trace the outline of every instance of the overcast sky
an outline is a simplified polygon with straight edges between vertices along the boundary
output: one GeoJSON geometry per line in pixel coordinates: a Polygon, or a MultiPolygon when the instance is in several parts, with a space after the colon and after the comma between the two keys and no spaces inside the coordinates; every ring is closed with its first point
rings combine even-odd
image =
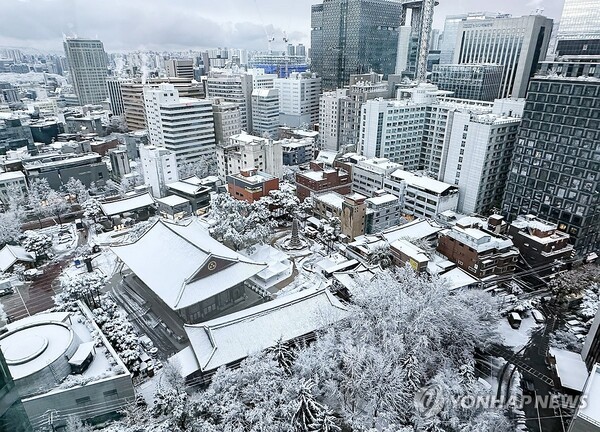
{"type": "MultiPolygon", "coordinates": [[[[267,48],[267,34],[277,37],[273,48],[281,49],[283,45],[282,37],[285,30],[291,43],[303,43],[310,46],[310,6],[318,0],[0,0],[0,46],[35,48],[42,50],[62,51],[62,35],[100,38],[109,52],[143,49],[172,50],[217,47],[235,47],[262,50],[267,48]]],[[[546,9],[544,14],[555,19],[559,18],[564,0],[439,0],[440,5],[436,7],[434,27],[442,29],[445,15],[485,10],[485,11],[510,13],[516,16],[529,14],[539,7],[546,9]]]]}

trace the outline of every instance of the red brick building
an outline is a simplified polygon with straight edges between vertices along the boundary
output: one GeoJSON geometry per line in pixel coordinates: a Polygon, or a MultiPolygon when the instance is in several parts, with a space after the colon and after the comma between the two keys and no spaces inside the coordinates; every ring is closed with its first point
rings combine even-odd
{"type": "Polygon", "coordinates": [[[296,196],[302,201],[313,194],[318,194],[326,192],[337,192],[338,194],[345,195],[351,193],[352,183],[350,174],[342,169],[329,167],[322,163],[310,162],[310,170],[296,173],[296,196]]]}
{"type": "Polygon", "coordinates": [[[255,168],[242,170],[237,174],[227,176],[227,186],[229,194],[236,199],[246,201],[251,203],[265,196],[269,195],[269,192],[279,188],[279,179],[267,173],[258,171],[255,168]]]}
{"type": "Polygon", "coordinates": [[[437,251],[461,268],[477,278],[483,278],[495,275],[514,273],[519,252],[510,239],[495,234],[475,225],[462,225],[457,222],[457,225],[447,230],[443,231],[439,239],[437,251]]]}

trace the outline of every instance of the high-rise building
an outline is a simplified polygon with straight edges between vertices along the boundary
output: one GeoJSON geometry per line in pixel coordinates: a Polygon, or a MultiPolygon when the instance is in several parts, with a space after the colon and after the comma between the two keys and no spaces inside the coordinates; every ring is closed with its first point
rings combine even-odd
{"type": "Polygon", "coordinates": [[[565,0],[563,9],[557,34],[556,52],[559,56],[566,55],[576,55],[580,53],[587,55],[600,55],[600,0],[565,0]]]}
{"type": "Polygon", "coordinates": [[[165,66],[166,72],[168,77],[174,77],[185,78],[190,80],[194,79],[193,59],[170,59],[165,62],[165,66]]]}
{"type": "Polygon", "coordinates": [[[295,51],[295,55],[303,57],[306,57],[306,47],[301,43],[297,45],[295,51]]]}
{"type": "Polygon", "coordinates": [[[530,77],[534,75],[539,61],[545,59],[549,44],[553,21],[541,15],[532,15],[513,18],[509,16],[488,19],[466,20],[460,22],[456,42],[452,64],[472,64],[477,63],[500,64],[504,66],[501,89],[498,97],[503,98],[509,97],[518,98],[525,97],[530,77]]]}
{"type": "Polygon", "coordinates": [[[402,3],[388,0],[327,0],[320,4],[313,5],[311,11],[311,70],[323,78],[323,89],[333,90],[348,84],[351,74],[358,74],[372,71],[387,75],[395,72],[398,38],[397,30],[402,16],[402,3]]]}
{"type": "Polygon", "coordinates": [[[457,65],[449,64],[439,64],[433,66],[433,70],[431,78],[431,82],[442,90],[452,91],[454,97],[462,99],[492,101],[499,97],[501,87],[503,66],[499,65],[477,64],[461,64],[457,65]]]}
{"type": "Polygon", "coordinates": [[[217,144],[222,144],[227,142],[229,137],[241,133],[241,119],[240,110],[238,104],[231,102],[227,102],[222,98],[212,98],[213,116],[215,131],[215,139],[217,144]]]}
{"type": "Polygon", "coordinates": [[[248,73],[252,75],[252,90],[263,89],[269,89],[274,87],[274,81],[277,77],[277,74],[267,74],[263,68],[258,68],[248,69],[248,73]]]}
{"type": "MultiPolygon", "coordinates": [[[[19,392],[15,385],[4,356],[0,349],[0,430],[4,431],[19,432],[30,432],[32,429],[30,422],[19,398],[19,392]]],[[[5,322],[2,326],[6,326],[5,322]]]]}
{"type": "Polygon", "coordinates": [[[570,62],[558,59],[556,66],[545,64],[546,74],[537,75],[531,80],[521,126],[504,198],[503,211],[510,219],[526,214],[532,214],[559,225],[557,229],[569,233],[577,253],[581,255],[598,250],[600,246],[600,209],[599,203],[600,179],[600,151],[596,143],[600,140],[600,124],[597,116],[600,111],[600,78],[597,71],[600,67],[596,59],[595,65],[590,58],[586,63],[570,62]],[[560,67],[561,75],[555,72],[560,67]]]}
{"type": "Polygon", "coordinates": [[[168,83],[173,85],[178,90],[180,97],[202,98],[204,93],[201,84],[192,82],[191,80],[183,78],[157,78],[153,79],[149,79],[142,83],[142,80],[136,80],[129,82],[124,82],[120,85],[122,96],[125,118],[129,130],[140,130],[146,128],[146,123],[144,99],[143,95],[144,87],[150,86],[155,87],[162,83],[168,83]]]}
{"type": "Polygon", "coordinates": [[[521,119],[493,113],[481,114],[475,114],[467,112],[455,112],[453,117],[447,154],[443,169],[442,182],[458,185],[459,193],[458,211],[467,214],[477,213],[484,214],[491,212],[495,208],[500,208],[512,157],[517,135],[517,129],[521,119]]]}
{"type": "Polygon", "coordinates": [[[313,124],[319,122],[319,99],[321,92],[321,79],[315,73],[298,73],[294,72],[287,78],[278,78],[274,80],[274,87],[279,90],[280,119],[279,120],[280,124],[292,127],[300,127],[305,124],[313,124]]]}
{"type": "Polygon", "coordinates": [[[245,73],[234,73],[231,71],[211,71],[206,80],[206,87],[207,97],[222,97],[225,101],[239,104],[242,126],[242,130],[248,131],[252,125],[252,119],[251,96],[253,89],[253,75],[245,73]]]}
{"type": "Polygon", "coordinates": [[[140,146],[140,160],[141,160],[145,183],[150,186],[152,195],[157,198],[164,197],[166,190],[166,185],[179,180],[177,165],[177,161],[175,153],[167,149],[154,146],[140,146]]]}
{"type": "Polygon", "coordinates": [[[149,138],[152,145],[165,148],[175,153],[178,163],[197,161],[203,156],[213,153],[215,148],[215,142],[212,100],[180,97],[177,89],[171,84],[160,84],[158,88],[148,87],[144,88],[144,98],[149,138]]]}
{"type": "Polygon", "coordinates": [[[132,82],[132,80],[127,80],[120,78],[110,77],[112,78],[107,78],[106,82],[111,111],[115,115],[124,115],[125,112],[123,100],[123,95],[121,85],[125,82],[132,82]]]}
{"type": "Polygon", "coordinates": [[[442,41],[439,47],[440,51],[440,64],[449,64],[453,63],[454,53],[456,47],[458,43],[457,39],[459,35],[460,24],[464,21],[473,21],[499,17],[500,14],[487,12],[477,12],[473,13],[456,15],[450,15],[446,17],[443,33],[442,41]]]}
{"type": "Polygon", "coordinates": [[[287,51],[286,49],[287,55],[293,56],[297,55],[296,54],[295,46],[292,44],[288,44],[287,47],[287,51]]]}
{"type": "Polygon", "coordinates": [[[279,125],[279,113],[280,109],[279,90],[275,88],[269,89],[261,89],[253,90],[252,95],[252,133],[257,136],[273,138],[276,136],[279,125]]]}
{"type": "Polygon", "coordinates": [[[108,74],[107,59],[102,42],[98,40],[78,38],[66,38],[63,44],[66,57],[68,62],[71,81],[75,92],[81,105],[92,104],[99,104],[105,100],[108,96],[106,84],[106,79],[108,74]]]}
{"type": "Polygon", "coordinates": [[[319,148],[325,150],[338,152],[339,148],[339,128],[340,108],[343,100],[348,99],[348,89],[337,89],[336,91],[324,92],[319,99],[319,148]]]}

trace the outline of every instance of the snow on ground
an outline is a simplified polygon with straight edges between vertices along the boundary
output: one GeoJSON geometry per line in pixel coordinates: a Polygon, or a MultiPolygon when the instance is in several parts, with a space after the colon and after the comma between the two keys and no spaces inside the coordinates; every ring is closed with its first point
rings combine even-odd
{"type": "Polygon", "coordinates": [[[92,262],[93,268],[98,270],[107,277],[109,278],[115,273],[117,266],[117,257],[110,249],[104,249],[97,257],[93,258],[92,262]]]}
{"type": "Polygon", "coordinates": [[[156,371],[154,376],[150,378],[145,379],[140,385],[135,386],[135,391],[136,395],[141,395],[149,406],[152,406],[154,399],[154,395],[159,384],[161,380],[162,376],[163,369],[159,369],[161,370],[156,371]]]}
{"type": "Polygon", "coordinates": [[[536,324],[534,319],[530,316],[526,318],[523,318],[519,329],[513,329],[506,318],[501,319],[498,325],[498,330],[503,340],[504,345],[512,348],[514,352],[520,351],[530,340],[532,332],[539,324],[536,324]]]}

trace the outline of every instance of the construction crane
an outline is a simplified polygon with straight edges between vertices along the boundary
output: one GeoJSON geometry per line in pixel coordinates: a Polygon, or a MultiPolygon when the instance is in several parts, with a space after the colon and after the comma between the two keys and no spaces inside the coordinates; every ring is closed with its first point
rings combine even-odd
{"type": "Polygon", "coordinates": [[[433,22],[434,8],[436,4],[436,0],[423,0],[421,18],[422,19],[418,55],[417,61],[416,82],[426,82],[427,74],[427,59],[429,51],[430,41],[433,22]]]}

